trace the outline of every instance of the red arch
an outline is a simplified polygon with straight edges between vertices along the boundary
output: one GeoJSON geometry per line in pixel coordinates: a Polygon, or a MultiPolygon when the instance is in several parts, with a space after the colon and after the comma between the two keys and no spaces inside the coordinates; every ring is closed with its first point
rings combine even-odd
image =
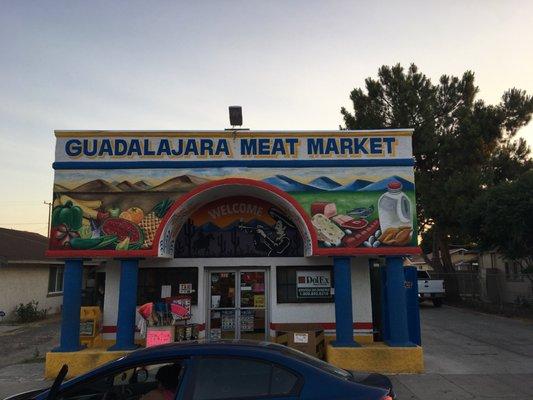
{"type": "Polygon", "coordinates": [[[156,257],[159,255],[158,249],[161,237],[166,226],[169,221],[179,208],[196,196],[206,191],[217,187],[230,186],[245,186],[259,188],[273,193],[277,196],[287,201],[296,211],[299,216],[303,221],[308,231],[311,238],[311,254],[315,254],[317,247],[317,237],[310,218],[301,205],[291,196],[285,192],[274,186],[264,182],[245,178],[227,178],[220,180],[214,181],[203,184],[178,198],[167,212],[159,225],[153,240],[153,247],[152,251],[156,257]]]}

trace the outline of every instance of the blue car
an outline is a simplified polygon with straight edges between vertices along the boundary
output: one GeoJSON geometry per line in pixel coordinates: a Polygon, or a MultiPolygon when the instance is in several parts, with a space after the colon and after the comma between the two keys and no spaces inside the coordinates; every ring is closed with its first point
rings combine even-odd
{"type": "Polygon", "coordinates": [[[379,374],[354,374],[282,345],[239,340],[241,341],[193,342],[177,343],[137,350],[120,359],[102,366],[69,381],[62,382],[67,372],[65,365],[50,388],[20,394],[7,398],[11,400],[35,399],[40,400],[183,400],[271,399],[286,400],[304,399],[389,400],[395,398],[389,378],[379,374]]]}

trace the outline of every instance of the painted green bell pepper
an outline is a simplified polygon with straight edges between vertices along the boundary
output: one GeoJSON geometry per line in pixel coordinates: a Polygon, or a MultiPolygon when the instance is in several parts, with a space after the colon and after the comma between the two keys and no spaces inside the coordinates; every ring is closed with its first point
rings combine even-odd
{"type": "Polygon", "coordinates": [[[55,206],[52,213],[52,227],[58,226],[62,224],[66,225],[70,230],[77,230],[81,228],[83,220],[83,212],[81,208],[73,204],[72,201],[68,201],[63,205],[55,206]]]}

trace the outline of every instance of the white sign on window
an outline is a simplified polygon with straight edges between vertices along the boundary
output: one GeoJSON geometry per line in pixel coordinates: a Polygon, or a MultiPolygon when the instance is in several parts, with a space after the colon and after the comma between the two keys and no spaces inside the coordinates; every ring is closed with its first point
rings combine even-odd
{"type": "Polygon", "coordinates": [[[171,285],[162,285],[161,288],[161,298],[164,299],[170,297],[171,297],[171,285]]]}
{"type": "Polygon", "coordinates": [[[313,271],[296,271],[297,291],[297,298],[331,298],[331,274],[329,270],[317,270],[313,271]]]}

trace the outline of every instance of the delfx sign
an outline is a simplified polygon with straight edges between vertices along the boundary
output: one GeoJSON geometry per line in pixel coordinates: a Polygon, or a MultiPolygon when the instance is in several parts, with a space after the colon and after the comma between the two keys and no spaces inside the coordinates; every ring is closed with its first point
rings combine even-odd
{"type": "Polygon", "coordinates": [[[319,270],[315,271],[296,271],[297,289],[297,298],[306,298],[310,299],[325,298],[323,299],[331,298],[331,273],[327,270],[319,270]]]}

